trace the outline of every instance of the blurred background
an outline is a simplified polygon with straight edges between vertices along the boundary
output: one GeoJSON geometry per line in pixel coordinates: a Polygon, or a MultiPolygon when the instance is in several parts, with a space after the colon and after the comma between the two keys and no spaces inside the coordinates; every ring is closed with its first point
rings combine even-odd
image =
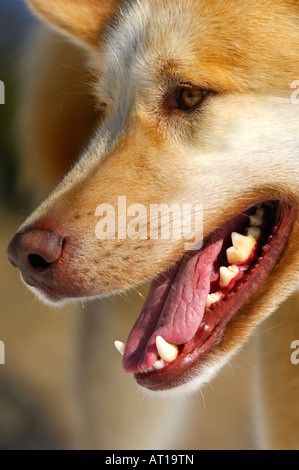
{"type": "Polygon", "coordinates": [[[17,130],[18,100],[21,79],[19,74],[23,51],[29,36],[36,25],[36,21],[22,1],[16,0],[0,0],[0,79],[5,83],[5,105],[0,105],[0,212],[1,216],[0,233],[0,339],[5,343],[5,365],[0,365],[0,449],[24,449],[33,448],[40,449],[64,446],[67,433],[64,429],[59,437],[59,430],[65,427],[64,423],[57,427],[51,423],[55,417],[49,411],[49,400],[56,403],[55,388],[51,391],[51,384],[58,378],[56,367],[65,358],[60,353],[59,344],[67,340],[67,331],[66,316],[49,312],[44,306],[37,304],[21,283],[18,272],[8,264],[5,253],[8,242],[32,208],[31,198],[27,192],[21,189],[20,159],[21,155],[17,130]],[[53,327],[62,336],[53,338],[53,327]],[[63,328],[55,328],[60,323],[63,328]]]}
{"type": "Polygon", "coordinates": [[[15,183],[17,164],[16,149],[14,145],[14,140],[13,129],[11,124],[15,115],[17,82],[16,71],[16,66],[19,56],[20,46],[24,41],[28,32],[33,26],[35,22],[24,3],[18,0],[0,0],[0,76],[5,85],[6,91],[6,105],[1,107],[0,122],[0,147],[1,151],[0,170],[0,190],[1,200],[3,204],[10,205],[16,204],[15,183]]]}
{"type": "Polygon", "coordinates": [[[23,138],[18,131],[19,93],[22,80],[19,64],[24,61],[27,40],[38,23],[21,0],[0,0],[0,79],[5,83],[5,105],[0,105],[0,277],[0,339],[5,345],[5,365],[0,365],[0,449],[72,449],[85,448],[108,449],[222,449],[251,449],[256,445],[252,430],[249,380],[254,367],[250,346],[225,368],[214,381],[195,397],[167,400],[150,399],[138,391],[132,377],[124,374],[121,368],[121,359],[113,346],[113,340],[125,338],[140,308],[142,300],[133,293],[126,302],[121,298],[56,310],[45,306],[35,299],[21,282],[17,270],[12,268],[6,258],[6,247],[16,230],[35,206],[51,187],[45,187],[42,195],[40,179],[31,181],[31,192],[23,184],[23,169],[30,170],[22,152],[23,138]],[[31,196],[37,186],[38,201],[31,196]]]}

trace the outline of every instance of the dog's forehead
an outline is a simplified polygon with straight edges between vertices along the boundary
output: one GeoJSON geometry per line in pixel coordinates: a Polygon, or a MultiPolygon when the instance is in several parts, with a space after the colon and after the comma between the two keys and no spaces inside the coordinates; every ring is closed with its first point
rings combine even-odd
{"type": "Polygon", "coordinates": [[[101,82],[101,86],[107,98],[112,92],[114,101],[131,87],[156,85],[169,64],[173,64],[173,69],[184,79],[218,91],[255,90],[270,87],[274,88],[289,87],[290,79],[298,69],[296,56],[299,52],[298,25],[293,11],[280,0],[268,2],[252,2],[249,9],[245,1],[213,0],[132,0],[120,13],[107,34],[107,39],[102,62],[104,71],[101,82]],[[288,65],[279,71],[276,64],[286,64],[288,65]],[[277,16],[281,20],[277,24],[277,16]],[[275,28],[276,34],[272,35],[275,28]]]}
{"type": "MultiPolygon", "coordinates": [[[[178,64],[192,51],[192,32],[195,28],[196,18],[196,9],[193,1],[180,2],[176,0],[168,0],[163,2],[156,0],[146,1],[138,0],[130,3],[120,14],[115,23],[108,32],[103,61],[104,65],[104,73],[101,86],[109,92],[112,82],[115,83],[115,76],[118,84],[126,82],[126,88],[130,85],[128,79],[134,77],[134,84],[136,87],[136,78],[143,80],[149,79],[171,59],[178,64]]],[[[114,96],[116,91],[114,88],[114,96]]]]}

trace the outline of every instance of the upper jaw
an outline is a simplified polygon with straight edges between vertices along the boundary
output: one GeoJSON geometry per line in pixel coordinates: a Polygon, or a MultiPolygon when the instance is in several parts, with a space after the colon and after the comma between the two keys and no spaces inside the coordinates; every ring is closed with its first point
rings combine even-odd
{"type": "MultiPolygon", "coordinates": [[[[53,286],[45,282],[33,285],[39,292],[44,292],[48,302],[58,302],[83,298],[101,296],[127,289],[155,276],[157,271],[162,272],[185,255],[184,241],[168,240],[161,245],[160,241],[142,240],[138,243],[127,243],[127,240],[108,240],[101,243],[96,240],[89,240],[83,245],[81,241],[82,235],[78,226],[67,221],[65,225],[61,222],[56,222],[55,211],[51,217],[44,215],[36,220],[33,225],[40,229],[53,229],[62,235],[67,242],[63,248],[61,261],[53,264],[54,276],[57,280],[53,286]],[[105,275],[105,271],[97,273],[93,271],[92,257],[95,257],[94,253],[101,258],[101,263],[109,258],[109,264],[128,271],[130,264],[135,262],[136,254],[140,253],[144,259],[140,265],[139,274],[135,273],[127,284],[113,284],[114,275],[103,290],[102,281],[105,275]],[[87,272],[84,282],[78,282],[83,267],[85,272],[90,271],[90,277],[87,272]],[[126,263],[116,264],[126,251],[126,263]],[[152,252],[152,264],[146,261],[152,252]],[[146,269],[143,269],[143,263],[147,264],[146,269]],[[168,254],[165,256],[166,249],[168,254]],[[63,270],[59,269],[61,265],[63,270]]],[[[248,195],[240,193],[240,197],[236,198],[232,196],[221,204],[216,199],[214,208],[209,200],[204,200],[203,207],[204,211],[203,218],[203,235],[205,240],[209,239],[223,225],[238,214],[244,212],[250,207],[259,205],[268,200],[285,200],[291,206],[296,207],[296,200],[286,194],[280,199],[279,191],[268,192],[260,191],[262,197],[258,197],[251,191],[248,195]]],[[[24,231],[33,224],[31,220],[22,226],[24,231]]],[[[89,220],[88,230],[92,233],[92,227],[89,220]]]]}

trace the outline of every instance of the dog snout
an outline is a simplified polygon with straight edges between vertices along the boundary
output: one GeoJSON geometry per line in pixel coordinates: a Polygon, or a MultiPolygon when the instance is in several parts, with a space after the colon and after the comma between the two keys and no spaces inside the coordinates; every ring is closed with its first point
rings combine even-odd
{"type": "Polygon", "coordinates": [[[51,230],[37,229],[32,228],[16,234],[9,244],[7,251],[7,256],[11,264],[19,269],[25,282],[31,286],[38,287],[40,282],[49,282],[53,274],[52,272],[53,264],[59,260],[65,240],[61,235],[51,230]]]}

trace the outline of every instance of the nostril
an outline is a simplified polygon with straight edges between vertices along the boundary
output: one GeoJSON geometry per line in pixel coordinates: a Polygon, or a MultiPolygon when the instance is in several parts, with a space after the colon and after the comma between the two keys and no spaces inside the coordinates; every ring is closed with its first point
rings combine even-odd
{"type": "Polygon", "coordinates": [[[28,260],[29,264],[34,270],[39,271],[43,271],[49,268],[52,264],[53,263],[48,262],[41,256],[37,254],[29,254],[28,256],[28,260]]]}
{"type": "Polygon", "coordinates": [[[57,233],[50,230],[30,228],[23,232],[17,233],[9,245],[7,252],[8,258],[12,265],[19,268],[21,270],[23,277],[38,276],[43,275],[43,277],[50,276],[51,271],[49,268],[60,258],[65,241],[64,237],[57,233]]]}

